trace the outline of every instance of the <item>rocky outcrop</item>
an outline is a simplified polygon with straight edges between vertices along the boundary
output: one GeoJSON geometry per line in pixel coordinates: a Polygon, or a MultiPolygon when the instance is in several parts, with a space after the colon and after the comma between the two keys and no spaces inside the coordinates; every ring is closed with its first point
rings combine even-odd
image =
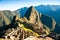
{"type": "Polygon", "coordinates": [[[46,25],[50,30],[51,31],[55,30],[56,24],[55,20],[51,17],[50,16],[39,13],[38,12],[32,5],[27,11],[24,16],[25,17],[29,20],[29,22],[35,25],[33,28],[36,30],[37,30],[36,27],[37,29],[36,25],[38,25],[38,29],[39,27],[43,28],[44,26],[42,25],[46,25]]]}
{"type": "Polygon", "coordinates": [[[28,19],[29,23],[34,24],[33,29],[34,27],[35,32],[38,28],[40,31],[40,27],[42,31],[43,28],[43,25],[40,19],[40,16],[36,9],[32,6],[27,10],[27,11],[24,16],[25,17],[28,19]]]}
{"type": "Polygon", "coordinates": [[[51,17],[47,15],[41,14],[41,17],[40,18],[42,23],[50,28],[51,31],[55,29],[56,25],[56,21],[51,17]]]}
{"type": "Polygon", "coordinates": [[[27,10],[27,11],[24,16],[29,20],[29,22],[33,23],[34,25],[37,21],[38,23],[38,25],[39,23],[41,27],[42,25],[42,24],[40,20],[39,14],[36,9],[32,6],[27,10]]]}

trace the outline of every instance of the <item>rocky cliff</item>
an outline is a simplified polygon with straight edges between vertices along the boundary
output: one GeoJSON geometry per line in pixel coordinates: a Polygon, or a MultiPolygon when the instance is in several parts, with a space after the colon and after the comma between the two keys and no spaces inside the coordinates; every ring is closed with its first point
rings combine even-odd
{"type": "Polygon", "coordinates": [[[56,25],[56,21],[51,17],[50,16],[39,13],[32,5],[27,11],[24,16],[25,17],[29,20],[29,22],[33,23],[34,25],[34,23],[39,25],[39,26],[43,28],[43,25],[45,25],[50,28],[51,31],[55,29],[56,25]]]}

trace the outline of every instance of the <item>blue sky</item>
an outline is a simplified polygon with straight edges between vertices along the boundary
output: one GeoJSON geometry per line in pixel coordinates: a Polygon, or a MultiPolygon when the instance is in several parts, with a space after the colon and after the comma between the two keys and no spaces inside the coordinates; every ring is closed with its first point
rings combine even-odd
{"type": "Polygon", "coordinates": [[[43,4],[44,5],[50,4],[51,5],[60,5],[60,0],[0,0],[0,10],[12,10],[13,11],[23,7],[35,6],[43,4]]]}

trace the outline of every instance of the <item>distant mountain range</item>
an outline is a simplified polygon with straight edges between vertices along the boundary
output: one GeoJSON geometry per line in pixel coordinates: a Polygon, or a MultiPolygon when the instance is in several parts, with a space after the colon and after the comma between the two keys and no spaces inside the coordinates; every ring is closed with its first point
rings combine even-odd
{"type": "MultiPolygon", "coordinates": [[[[59,25],[60,23],[60,5],[38,5],[40,6],[35,6],[35,8],[38,12],[49,16],[55,19],[55,20],[59,25]]],[[[20,14],[21,12],[20,17],[23,17],[28,8],[29,7],[26,7],[22,8],[15,11],[18,11],[20,14]]]]}

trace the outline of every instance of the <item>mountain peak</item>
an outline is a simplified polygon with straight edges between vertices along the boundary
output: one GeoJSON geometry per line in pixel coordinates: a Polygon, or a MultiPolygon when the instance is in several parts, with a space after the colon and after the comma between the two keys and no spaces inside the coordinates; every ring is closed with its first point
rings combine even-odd
{"type": "Polygon", "coordinates": [[[35,9],[34,6],[29,7],[32,9],[35,9]]]}
{"type": "Polygon", "coordinates": [[[25,14],[24,16],[28,19],[30,23],[35,24],[37,24],[42,27],[42,24],[40,20],[40,16],[37,10],[32,6],[30,7],[29,8],[25,14]]]}
{"type": "Polygon", "coordinates": [[[35,14],[33,15],[37,14],[37,10],[32,6],[31,7],[30,6],[24,16],[29,20],[30,15],[35,14]]]}
{"type": "Polygon", "coordinates": [[[30,12],[37,11],[34,6],[29,7],[29,11],[30,10],[32,11],[30,12]]]}

